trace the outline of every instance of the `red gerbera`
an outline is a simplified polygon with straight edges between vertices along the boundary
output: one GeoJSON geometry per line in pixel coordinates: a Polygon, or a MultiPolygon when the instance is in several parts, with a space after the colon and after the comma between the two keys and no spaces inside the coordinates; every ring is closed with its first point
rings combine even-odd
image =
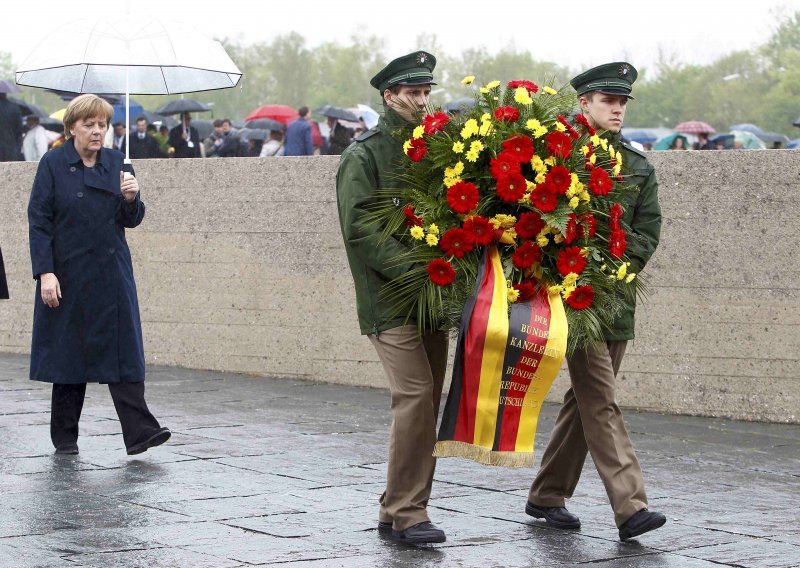
{"type": "Polygon", "coordinates": [[[526,136],[519,134],[511,137],[502,143],[504,150],[501,154],[509,153],[516,158],[519,163],[526,163],[530,161],[534,154],[534,148],[532,140],[526,136]]]}
{"type": "Polygon", "coordinates": [[[423,139],[420,138],[416,139],[412,139],[407,154],[411,159],[413,161],[417,162],[421,161],[424,157],[428,150],[423,139]]]}
{"type": "Polygon", "coordinates": [[[473,210],[477,205],[480,198],[477,187],[473,184],[469,182],[459,181],[450,187],[447,192],[447,200],[450,207],[454,212],[461,214],[465,214],[473,210]]]}
{"type": "Polygon", "coordinates": [[[423,222],[422,218],[414,214],[413,205],[409,204],[403,209],[406,219],[406,225],[410,227],[417,226],[422,226],[423,222]]]}
{"type": "Polygon", "coordinates": [[[609,208],[609,227],[612,229],[619,229],[619,221],[621,220],[623,213],[623,208],[619,202],[612,204],[609,208]]]}
{"type": "Polygon", "coordinates": [[[538,213],[531,211],[522,213],[515,225],[516,234],[523,238],[529,239],[533,238],[544,228],[545,224],[538,213]]]}
{"type": "Polygon", "coordinates": [[[473,250],[474,242],[474,238],[470,232],[460,228],[452,228],[445,232],[439,242],[439,247],[448,255],[453,255],[457,258],[463,258],[465,254],[473,250]]]}
{"type": "Polygon", "coordinates": [[[608,174],[603,168],[596,168],[591,171],[590,178],[588,185],[593,194],[600,196],[608,195],[612,189],[613,183],[608,174]]]}
{"type": "Polygon", "coordinates": [[[556,265],[559,272],[562,276],[566,276],[571,273],[580,274],[586,268],[587,262],[581,251],[580,247],[576,246],[571,246],[564,249],[557,254],[556,265]]]}
{"type": "Polygon", "coordinates": [[[494,228],[488,219],[477,215],[467,219],[464,223],[462,227],[464,230],[472,234],[475,245],[484,246],[490,244],[493,239],[494,228]]]}
{"type": "Polygon", "coordinates": [[[596,135],[596,130],[590,125],[587,118],[582,114],[576,114],[574,118],[575,122],[581,125],[586,129],[590,136],[596,135]]]}
{"type": "Polygon", "coordinates": [[[594,216],[589,212],[585,212],[579,216],[578,220],[579,220],[582,235],[582,238],[594,238],[596,231],[596,220],[594,216]]]}
{"type": "Polygon", "coordinates": [[[518,247],[516,249],[512,256],[512,261],[515,267],[524,270],[530,267],[541,258],[541,249],[531,241],[525,241],[518,247]]]}
{"type": "Polygon", "coordinates": [[[524,302],[529,300],[535,296],[536,290],[535,286],[530,279],[526,279],[519,283],[511,285],[519,292],[518,302],[524,302]]]}
{"type": "Polygon", "coordinates": [[[547,149],[554,157],[565,159],[569,157],[571,152],[572,145],[570,138],[567,134],[556,131],[548,134],[545,138],[547,145],[547,149]]]}
{"type": "Polygon", "coordinates": [[[450,120],[449,116],[443,112],[437,112],[432,115],[426,115],[423,119],[424,131],[426,135],[430,135],[442,130],[447,122],[450,120]]]}
{"type": "Polygon", "coordinates": [[[574,213],[570,213],[569,218],[564,234],[564,241],[567,245],[573,243],[578,236],[577,225],[577,218],[574,213]]]}
{"type": "Polygon", "coordinates": [[[595,294],[593,288],[589,285],[583,285],[585,286],[580,286],[573,290],[566,300],[567,304],[574,309],[579,310],[589,308],[593,303],[595,294]]]}
{"type": "Polygon", "coordinates": [[[622,229],[617,228],[612,230],[609,236],[609,254],[616,258],[621,258],[627,248],[626,239],[626,232],[622,229]]]}
{"type": "Polygon", "coordinates": [[[552,167],[546,176],[546,181],[552,184],[556,192],[563,195],[567,192],[571,184],[571,174],[570,170],[563,166],[559,165],[552,167]]]}
{"type": "Polygon", "coordinates": [[[454,281],[456,274],[455,270],[449,262],[441,258],[436,258],[429,262],[426,270],[432,282],[440,286],[445,286],[450,284],[454,281]]]}
{"type": "Polygon", "coordinates": [[[512,152],[506,151],[502,151],[496,156],[498,157],[490,159],[490,170],[493,176],[498,179],[501,177],[512,174],[521,174],[521,166],[520,162],[512,152]]]}
{"type": "Polygon", "coordinates": [[[536,208],[545,213],[554,211],[556,209],[558,202],[557,194],[551,183],[546,182],[538,185],[531,195],[531,202],[536,208]]]}
{"type": "Polygon", "coordinates": [[[496,185],[496,191],[499,198],[504,201],[510,203],[516,203],[523,197],[527,188],[527,183],[524,177],[519,173],[515,173],[509,175],[503,176],[498,179],[496,185]]]}
{"type": "Polygon", "coordinates": [[[526,88],[529,93],[537,93],[539,88],[536,84],[528,80],[513,80],[507,83],[507,87],[513,89],[517,88],[522,87],[526,88]]]}
{"type": "Polygon", "coordinates": [[[519,116],[519,112],[517,108],[513,106],[501,106],[496,109],[494,113],[495,118],[500,121],[511,122],[518,120],[519,116]]]}

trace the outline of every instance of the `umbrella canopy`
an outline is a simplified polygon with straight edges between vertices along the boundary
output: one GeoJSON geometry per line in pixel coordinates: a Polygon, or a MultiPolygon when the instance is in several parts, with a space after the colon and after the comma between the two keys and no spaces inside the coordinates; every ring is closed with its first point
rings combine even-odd
{"type": "Polygon", "coordinates": [[[674,130],[684,134],[700,134],[704,133],[708,134],[712,134],[716,132],[714,128],[705,122],[699,121],[688,121],[686,122],[682,122],[675,126],[674,130]]]}
{"type": "Polygon", "coordinates": [[[0,93],[4,93],[9,94],[22,92],[13,82],[6,80],[0,80],[0,93]]]}
{"type": "Polygon", "coordinates": [[[462,112],[467,111],[471,109],[475,106],[475,100],[472,98],[466,97],[468,98],[461,98],[449,101],[443,105],[443,111],[448,113],[457,112],[462,112]]]}
{"type": "Polygon", "coordinates": [[[207,112],[212,110],[211,107],[199,101],[192,99],[177,99],[168,102],[156,109],[155,113],[165,116],[179,114],[186,112],[207,112]]]}
{"type": "Polygon", "coordinates": [[[191,124],[198,132],[200,140],[203,140],[209,136],[210,136],[213,131],[213,123],[211,120],[197,119],[196,120],[192,120],[191,124]]]}
{"type": "Polygon", "coordinates": [[[49,115],[49,118],[61,121],[63,121],[64,115],[66,111],[66,107],[65,107],[54,112],[49,115]]]}
{"type": "Polygon", "coordinates": [[[787,145],[790,141],[789,137],[785,135],[779,133],[771,132],[763,132],[761,135],[757,134],[758,138],[767,143],[772,144],[780,144],[787,145]]]}
{"type": "Polygon", "coordinates": [[[722,134],[718,134],[709,138],[710,143],[715,146],[719,143],[723,143],[724,149],[732,149],[734,144],[734,135],[729,133],[724,133],[722,134]]]}
{"type": "Polygon", "coordinates": [[[745,131],[731,131],[731,133],[734,137],[734,142],[737,144],[741,144],[741,149],[765,149],[766,147],[763,141],[760,140],[756,135],[751,132],[745,131]]]}
{"type": "Polygon", "coordinates": [[[364,122],[366,127],[369,129],[374,128],[378,124],[379,116],[378,112],[373,109],[369,106],[364,104],[358,104],[357,107],[360,117],[364,122]]]}
{"type": "Polygon", "coordinates": [[[800,139],[794,139],[789,142],[786,147],[788,149],[795,149],[799,147],[800,147],[800,139]]]}
{"type": "Polygon", "coordinates": [[[240,137],[245,140],[258,140],[265,141],[269,136],[269,131],[264,129],[252,128],[242,128],[237,132],[240,137]]]}
{"type": "Polygon", "coordinates": [[[149,111],[144,110],[136,114],[131,113],[131,122],[135,122],[139,117],[143,117],[147,120],[148,124],[164,125],[170,128],[178,125],[179,121],[171,117],[165,116],[149,111]]]}
{"type": "Polygon", "coordinates": [[[327,117],[349,121],[351,122],[358,123],[359,117],[349,110],[331,105],[325,105],[313,111],[315,113],[327,117]]]}
{"type": "Polygon", "coordinates": [[[246,122],[244,121],[237,121],[237,124],[242,123],[242,125],[252,129],[261,129],[269,131],[274,131],[283,132],[285,129],[285,125],[279,121],[267,118],[261,118],[246,122]]]}
{"type": "Polygon", "coordinates": [[[676,138],[680,138],[683,140],[684,148],[688,149],[689,145],[687,137],[679,132],[674,132],[664,137],[657,141],[653,147],[653,150],[659,151],[670,150],[676,138]]]}
{"type": "Polygon", "coordinates": [[[749,132],[758,136],[764,133],[762,129],[756,125],[751,123],[741,123],[739,124],[731,125],[728,130],[732,131],[749,132]]]}
{"type": "MultiPolygon", "coordinates": [[[[124,101],[120,104],[116,104],[112,105],[114,112],[112,119],[112,123],[116,123],[119,122],[124,124],[126,120],[126,107],[124,101]]],[[[129,110],[129,114],[131,122],[135,122],[136,118],[144,109],[140,104],[130,99],[129,110]]]]}
{"type": "Polygon", "coordinates": [[[271,104],[260,106],[249,114],[245,119],[246,122],[262,118],[267,118],[272,119],[287,125],[300,116],[295,109],[287,105],[271,104]]]}
{"type": "MultiPolygon", "coordinates": [[[[33,105],[15,97],[10,97],[10,96],[6,99],[18,107],[22,116],[26,116],[31,115],[42,116],[36,113],[33,108],[36,105],[33,105]]],[[[47,116],[46,114],[43,116],[47,116]]]]}
{"type": "Polygon", "coordinates": [[[651,143],[657,141],[658,137],[653,133],[649,131],[643,130],[623,130],[623,136],[628,139],[634,141],[638,142],[642,144],[651,143]]]}

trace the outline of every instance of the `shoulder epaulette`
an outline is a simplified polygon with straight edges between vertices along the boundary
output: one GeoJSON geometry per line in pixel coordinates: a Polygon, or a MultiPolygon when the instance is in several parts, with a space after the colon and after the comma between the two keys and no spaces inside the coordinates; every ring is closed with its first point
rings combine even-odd
{"type": "Polygon", "coordinates": [[[376,126],[364,132],[355,138],[355,142],[362,142],[379,133],[380,131],[376,126]]]}
{"type": "Polygon", "coordinates": [[[647,156],[644,152],[637,149],[629,144],[623,141],[622,145],[625,149],[647,160],[647,156]]]}

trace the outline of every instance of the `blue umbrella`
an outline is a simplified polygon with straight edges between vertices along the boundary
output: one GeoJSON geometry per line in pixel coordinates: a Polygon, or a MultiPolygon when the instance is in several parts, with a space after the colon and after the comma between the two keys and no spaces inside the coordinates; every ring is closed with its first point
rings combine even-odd
{"type": "Polygon", "coordinates": [[[749,132],[758,136],[759,136],[765,133],[761,128],[754,124],[750,123],[743,123],[730,126],[729,130],[732,131],[749,132]]]}
{"type": "Polygon", "coordinates": [[[666,150],[670,150],[673,143],[676,138],[683,138],[684,148],[689,149],[688,140],[685,135],[678,132],[676,132],[666,136],[662,138],[654,145],[653,150],[659,151],[666,150]]]}
{"type": "MultiPolygon", "coordinates": [[[[126,117],[125,105],[122,101],[121,103],[112,104],[114,110],[114,114],[112,119],[112,123],[125,123],[126,117]]],[[[135,121],[136,117],[144,111],[144,108],[138,103],[131,99],[129,108],[130,110],[130,118],[132,122],[135,121]]]]}
{"type": "Polygon", "coordinates": [[[788,145],[787,144],[787,149],[794,149],[800,147],[800,139],[797,139],[790,141],[788,145]]]}
{"type": "Polygon", "coordinates": [[[656,141],[659,139],[654,133],[643,130],[632,130],[630,131],[624,131],[623,135],[630,140],[638,142],[642,144],[651,143],[656,141]]]}

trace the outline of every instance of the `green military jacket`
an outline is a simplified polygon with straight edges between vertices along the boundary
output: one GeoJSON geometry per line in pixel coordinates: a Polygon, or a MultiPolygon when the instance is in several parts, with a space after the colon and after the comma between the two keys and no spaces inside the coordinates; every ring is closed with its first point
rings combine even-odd
{"type": "Polygon", "coordinates": [[[338,212],[344,244],[355,286],[357,310],[361,334],[375,334],[404,324],[404,318],[391,317],[392,306],[380,292],[387,282],[404,274],[411,266],[397,266],[393,261],[401,254],[407,251],[408,247],[395,238],[381,239],[382,227],[376,223],[370,223],[367,218],[371,207],[377,203],[376,190],[401,187],[398,177],[402,170],[401,162],[405,159],[401,141],[392,136],[392,129],[412,126],[388,108],[377,126],[361,135],[343,152],[337,173],[336,184],[338,212]]]}
{"type": "MultiPolygon", "coordinates": [[[[658,199],[658,188],[654,168],[643,153],[625,143],[621,144],[623,159],[623,174],[627,183],[633,184],[639,187],[638,195],[626,198],[622,223],[628,234],[626,251],[631,263],[628,271],[638,274],[646,265],[659,243],[661,226],[661,211],[658,199]]],[[[611,331],[606,333],[606,341],[630,340],[635,338],[635,299],[626,305],[619,317],[613,322],[611,331]]],[[[608,139],[617,147],[620,147],[619,136],[613,136],[608,139]]]]}

